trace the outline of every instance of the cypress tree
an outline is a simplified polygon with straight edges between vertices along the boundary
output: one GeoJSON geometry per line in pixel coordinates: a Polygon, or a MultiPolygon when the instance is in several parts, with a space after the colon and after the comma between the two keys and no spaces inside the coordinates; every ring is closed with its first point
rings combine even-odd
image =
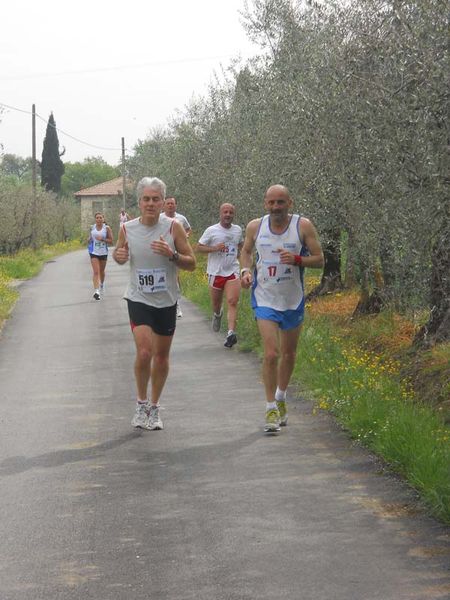
{"type": "Polygon", "coordinates": [[[59,153],[59,144],[55,121],[52,112],[48,121],[45,138],[43,143],[43,147],[41,167],[41,185],[48,191],[52,191],[59,194],[61,190],[61,178],[64,172],[64,164],[60,158],[65,152],[59,153]]]}

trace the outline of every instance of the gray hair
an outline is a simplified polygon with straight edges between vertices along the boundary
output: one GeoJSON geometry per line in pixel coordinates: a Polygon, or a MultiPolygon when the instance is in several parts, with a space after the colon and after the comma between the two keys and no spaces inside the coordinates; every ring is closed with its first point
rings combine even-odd
{"type": "Polygon", "coordinates": [[[143,177],[138,183],[136,189],[137,200],[139,201],[142,195],[144,189],[148,187],[158,190],[161,193],[163,201],[165,198],[166,188],[166,184],[161,180],[155,177],[143,177]]]}

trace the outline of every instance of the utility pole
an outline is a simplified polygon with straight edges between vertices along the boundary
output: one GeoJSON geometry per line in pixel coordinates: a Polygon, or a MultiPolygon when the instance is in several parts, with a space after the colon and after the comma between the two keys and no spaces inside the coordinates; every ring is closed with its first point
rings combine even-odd
{"type": "Polygon", "coordinates": [[[124,137],[121,138],[122,148],[122,172],[123,194],[123,207],[126,212],[126,181],[125,160],[125,146],[124,137]]]}
{"type": "Polygon", "coordinates": [[[37,209],[36,186],[36,142],[36,116],[35,103],[32,106],[32,224],[31,222],[32,229],[31,233],[32,247],[35,248],[36,246],[36,217],[37,209]]]}
{"type": "Polygon", "coordinates": [[[32,179],[33,201],[35,205],[36,199],[36,178],[37,180],[36,171],[37,171],[36,166],[36,118],[35,103],[32,106],[32,179]]]}

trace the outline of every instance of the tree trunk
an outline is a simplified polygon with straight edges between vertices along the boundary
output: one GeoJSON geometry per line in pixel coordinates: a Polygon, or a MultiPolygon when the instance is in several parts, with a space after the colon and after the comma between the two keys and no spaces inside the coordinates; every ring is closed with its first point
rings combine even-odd
{"type": "Polygon", "coordinates": [[[431,290],[430,298],[431,310],[428,322],[419,330],[415,337],[414,342],[416,346],[430,347],[437,343],[444,342],[450,340],[450,277],[449,273],[450,261],[450,231],[449,222],[447,218],[443,223],[438,240],[433,248],[432,261],[431,290]]]}
{"type": "Polygon", "coordinates": [[[369,277],[369,269],[365,269],[361,285],[361,296],[353,315],[354,316],[365,314],[378,314],[392,302],[393,295],[392,292],[392,286],[395,280],[394,273],[392,267],[392,253],[388,245],[382,242],[380,245],[380,251],[379,264],[377,261],[370,271],[374,276],[369,277]],[[373,286],[373,290],[370,294],[370,284],[372,280],[373,286]]]}
{"type": "Polygon", "coordinates": [[[395,271],[393,266],[394,262],[394,254],[391,245],[383,235],[379,246],[380,260],[382,272],[383,284],[386,288],[391,288],[395,282],[395,271]]]}
{"type": "Polygon", "coordinates": [[[340,230],[335,230],[328,233],[326,237],[328,241],[325,245],[323,250],[324,254],[324,268],[320,284],[315,288],[306,296],[305,301],[309,301],[314,298],[334,292],[334,291],[343,289],[341,274],[341,251],[340,230]]]}
{"type": "Polygon", "coordinates": [[[356,273],[355,258],[354,249],[356,245],[351,227],[348,232],[347,246],[346,255],[346,266],[344,280],[344,287],[348,289],[352,288],[356,285],[357,281],[356,273]]]}
{"type": "Polygon", "coordinates": [[[352,317],[356,317],[361,315],[378,313],[380,309],[376,293],[370,294],[370,290],[369,283],[370,279],[369,274],[369,270],[367,267],[363,272],[361,280],[361,285],[360,298],[356,307],[353,313],[352,317]]]}

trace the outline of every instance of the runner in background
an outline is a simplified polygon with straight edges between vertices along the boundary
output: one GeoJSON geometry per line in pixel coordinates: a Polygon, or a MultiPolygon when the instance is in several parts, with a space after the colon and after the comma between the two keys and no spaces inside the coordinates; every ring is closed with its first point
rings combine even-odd
{"type": "Polygon", "coordinates": [[[122,208],[119,217],[119,224],[120,226],[130,220],[130,218],[128,214],[125,210],[126,209],[122,208]]]}
{"type": "Polygon", "coordinates": [[[191,228],[190,224],[188,220],[185,216],[180,213],[176,212],[177,206],[176,200],[173,196],[169,196],[165,199],[164,208],[164,213],[170,218],[174,218],[178,220],[182,225],[186,233],[188,238],[191,232],[191,228]]]}
{"type": "Polygon", "coordinates": [[[93,298],[99,301],[104,290],[105,275],[105,271],[108,255],[108,245],[113,244],[113,236],[111,228],[105,222],[103,213],[97,212],[95,215],[95,223],[91,228],[88,240],[88,250],[90,257],[93,274],[93,283],[94,291],[93,298]]]}
{"type": "MultiPolygon", "coordinates": [[[[176,212],[177,204],[176,200],[173,196],[169,196],[165,198],[164,208],[164,212],[167,217],[175,219],[181,223],[186,233],[188,238],[191,232],[191,227],[188,220],[185,216],[181,214],[176,212]]],[[[182,318],[182,311],[180,305],[180,299],[181,291],[180,280],[178,276],[177,278],[178,285],[179,291],[179,295],[177,303],[177,318],[182,318]]]]}
{"type": "Polygon", "coordinates": [[[227,304],[227,310],[228,332],[223,346],[231,349],[237,342],[236,328],[237,316],[237,310],[241,287],[239,275],[239,263],[238,259],[243,241],[242,228],[232,222],[235,216],[235,207],[229,203],[223,203],[219,211],[219,222],[207,228],[200,238],[195,250],[208,255],[207,264],[207,275],[213,312],[212,325],[213,330],[219,332],[223,311],[222,303],[224,294],[227,304]]]}

